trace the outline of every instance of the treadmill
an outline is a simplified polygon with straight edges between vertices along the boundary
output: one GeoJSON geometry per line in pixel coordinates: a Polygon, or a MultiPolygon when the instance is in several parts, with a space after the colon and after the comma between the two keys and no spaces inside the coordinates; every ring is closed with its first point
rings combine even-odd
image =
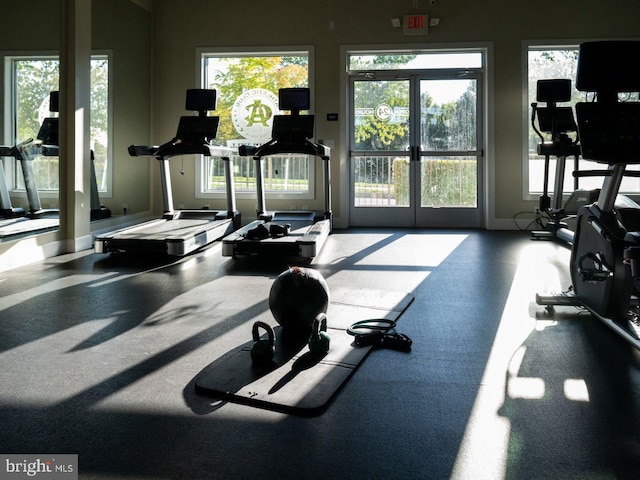
{"type": "MultiPolygon", "coordinates": [[[[15,237],[55,230],[59,227],[59,209],[42,209],[35,176],[33,169],[33,161],[39,156],[59,156],[59,117],[47,117],[43,121],[37,136],[38,142],[34,142],[32,138],[12,147],[0,146],[0,157],[12,157],[19,161],[21,166],[29,208],[27,213],[21,208],[15,208],[11,206],[4,171],[0,183],[0,198],[3,215],[7,220],[0,220],[0,239],[15,237]]],[[[50,112],[59,112],[58,91],[50,92],[50,112]]]]}
{"type": "MultiPolygon", "coordinates": [[[[59,117],[50,117],[44,119],[43,124],[38,135],[38,139],[42,141],[42,150],[41,154],[45,156],[58,156],[59,117]]],[[[90,221],[108,218],[111,216],[111,211],[106,207],[101,205],[99,197],[95,168],[95,158],[93,150],[90,150],[90,221]]],[[[52,91],[50,94],[50,111],[55,112],[59,112],[59,91],[52,91]]],[[[55,210],[53,212],[56,216],[59,212],[55,210]]]]}
{"type": "Polygon", "coordinates": [[[324,145],[313,143],[309,139],[313,137],[314,115],[300,115],[300,110],[308,110],[310,106],[309,88],[287,88],[279,90],[279,107],[281,111],[289,110],[292,115],[275,115],[272,128],[272,140],[258,147],[241,146],[238,153],[242,156],[253,156],[255,161],[258,204],[257,219],[222,239],[222,255],[232,257],[248,255],[284,256],[312,259],[319,253],[332,229],[331,193],[330,188],[330,149],[324,145]],[[266,207],[264,187],[264,168],[262,160],[266,155],[305,154],[320,157],[323,161],[324,169],[324,212],[304,211],[279,211],[267,212],[266,207]]]}
{"type": "Polygon", "coordinates": [[[216,104],[216,91],[212,89],[188,89],[186,96],[186,110],[199,112],[197,116],[184,116],[180,118],[177,134],[172,140],[160,146],[145,146],[131,145],[128,150],[131,156],[151,156],[157,159],[160,167],[164,213],[161,218],[104,234],[95,237],[94,248],[96,253],[162,254],[172,256],[184,256],[213,242],[230,233],[240,226],[240,214],[235,207],[235,195],[231,157],[235,152],[229,148],[213,145],[209,143],[216,137],[219,120],[218,116],[207,116],[207,112],[215,110],[216,104]],[[193,154],[221,158],[225,163],[227,210],[219,211],[207,209],[197,210],[174,210],[170,176],[169,161],[172,157],[193,154]]]}
{"type": "MultiPolygon", "coordinates": [[[[22,207],[14,207],[12,204],[4,170],[4,165],[0,163],[0,216],[5,219],[12,219],[24,217],[26,213],[22,207]]],[[[16,147],[0,146],[0,157],[15,157],[16,153],[16,147]]]]}
{"type": "Polygon", "coordinates": [[[32,165],[33,159],[40,155],[47,155],[57,156],[57,149],[54,154],[48,147],[33,143],[32,138],[23,143],[12,147],[0,146],[0,156],[7,157],[13,157],[21,163],[29,207],[27,213],[21,208],[11,206],[8,199],[9,193],[3,172],[0,182],[0,197],[6,196],[7,200],[2,199],[2,214],[5,219],[0,221],[0,239],[8,239],[15,237],[52,231],[59,227],[59,209],[42,209],[35,182],[32,165]]]}

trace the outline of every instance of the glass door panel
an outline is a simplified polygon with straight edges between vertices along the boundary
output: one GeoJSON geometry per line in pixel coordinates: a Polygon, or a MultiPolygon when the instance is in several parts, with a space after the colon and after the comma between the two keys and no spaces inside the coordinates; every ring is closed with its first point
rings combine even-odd
{"type": "Polygon", "coordinates": [[[350,145],[351,189],[350,225],[359,226],[478,227],[482,225],[479,201],[481,188],[482,150],[479,146],[481,132],[479,92],[480,75],[473,76],[465,71],[433,75],[408,73],[401,79],[379,72],[351,78],[351,122],[350,145]]]}
{"type": "Polygon", "coordinates": [[[357,156],[353,158],[354,168],[354,207],[409,207],[409,156],[375,156],[357,156]]]}
{"type": "Polygon", "coordinates": [[[429,208],[456,207],[477,208],[477,160],[475,156],[439,156],[437,157],[423,157],[421,161],[421,197],[420,206],[429,208]]]}
{"type": "Polygon", "coordinates": [[[420,123],[421,129],[420,142],[422,151],[477,151],[477,91],[476,79],[451,79],[441,80],[421,79],[420,84],[420,123]]]}
{"type": "Polygon", "coordinates": [[[417,88],[420,100],[419,129],[420,172],[419,177],[420,188],[418,190],[419,200],[416,215],[416,223],[420,225],[455,226],[477,227],[481,225],[481,215],[478,207],[479,177],[479,162],[482,150],[478,147],[479,137],[478,78],[448,78],[420,78],[417,88]]]}
{"type": "Polygon", "coordinates": [[[391,225],[395,226],[414,223],[412,205],[413,191],[410,156],[410,107],[411,87],[409,79],[383,78],[358,78],[352,82],[352,114],[350,150],[351,178],[351,190],[352,198],[350,216],[352,225],[391,225]]]}

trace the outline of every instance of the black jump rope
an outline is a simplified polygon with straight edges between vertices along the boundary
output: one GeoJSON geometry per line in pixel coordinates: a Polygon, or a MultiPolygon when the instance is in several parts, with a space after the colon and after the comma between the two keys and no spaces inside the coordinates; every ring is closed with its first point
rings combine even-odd
{"type": "Polygon", "coordinates": [[[382,318],[380,319],[370,319],[359,321],[354,323],[348,328],[347,333],[355,337],[354,342],[357,347],[372,346],[379,348],[387,348],[407,352],[411,350],[412,341],[407,335],[398,333],[390,333],[396,326],[396,321],[382,318]]]}
{"type": "MultiPolygon", "coordinates": [[[[386,348],[406,352],[411,352],[412,341],[406,334],[390,333],[396,326],[396,321],[382,318],[362,320],[354,323],[347,329],[347,333],[354,336],[354,343],[356,347],[372,346],[374,348],[386,348]]],[[[254,343],[250,353],[253,363],[262,364],[271,362],[275,354],[275,337],[273,329],[266,322],[258,321],[253,324],[252,334],[254,343]],[[261,339],[259,329],[265,330],[268,335],[268,339],[261,339]]],[[[311,353],[325,355],[329,352],[330,338],[327,333],[326,318],[325,314],[320,314],[314,322],[313,331],[309,339],[309,348],[311,353]]]]}

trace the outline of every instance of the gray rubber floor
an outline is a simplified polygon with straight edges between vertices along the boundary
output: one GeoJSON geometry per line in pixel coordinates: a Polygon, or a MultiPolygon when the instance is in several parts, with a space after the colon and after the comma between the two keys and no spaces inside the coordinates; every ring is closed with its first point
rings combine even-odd
{"type": "Polygon", "coordinates": [[[537,479],[628,479],[640,477],[640,355],[597,320],[574,308],[557,309],[553,316],[534,303],[536,292],[566,289],[569,249],[553,242],[531,241],[525,232],[410,230],[346,230],[333,233],[312,266],[324,274],[330,289],[351,287],[413,293],[416,299],[403,315],[397,329],[414,339],[411,353],[378,349],[370,354],[321,415],[308,418],[197,396],[193,380],[207,365],[250,339],[253,321],[269,316],[267,297],[274,277],[286,268],[288,261],[222,258],[219,243],[194,255],[173,262],[82,253],[57,257],[0,275],[0,453],[78,453],[81,479],[537,479]]]}

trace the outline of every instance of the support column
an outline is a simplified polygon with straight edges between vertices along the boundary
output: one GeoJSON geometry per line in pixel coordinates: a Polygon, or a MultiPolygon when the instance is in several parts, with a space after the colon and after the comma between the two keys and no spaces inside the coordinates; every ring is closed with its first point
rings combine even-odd
{"type": "Polygon", "coordinates": [[[91,0],[62,0],[62,33],[60,57],[60,222],[60,229],[68,251],[77,251],[91,247],[90,222],[90,72],[91,46],[91,0]]]}

